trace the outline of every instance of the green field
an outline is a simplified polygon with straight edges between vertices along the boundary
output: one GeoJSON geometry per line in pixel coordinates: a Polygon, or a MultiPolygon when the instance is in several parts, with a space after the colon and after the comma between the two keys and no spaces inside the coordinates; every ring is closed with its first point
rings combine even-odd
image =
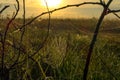
{"type": "MultiPolygon", "coordinates": [[[[97,19],[95,18],[91,18],[89,19],[51,19],[50,23],[49,36],[47,33],[48,21],[47,19],[43,19],[37,20],[32,23],[31,24],[26,26],[25,31],[22,42],[21,41],[21,35],[22,31],[14,31],[17,29],[22,25],[22,19],[16,19],[10,27],[8,31],[6,40],[5,49],[5,53],[4,64],[6,68],[7,73],[9,73],[9,76],[10,80],[82,80],[84,67],[85,67],[85,63],[90,43],[97,23],[97,19]]],[[[106,19],[107,20],[104,20],[101,26],[99,33],[94,50],[92,56],[88,74],[88,80],[120,80],[120,21],[115,19],[110,20],[106,19]]],[[[0,53],[2,53],[2,40],[5,30],[6,22],[9,20],[5,19],[0,19],[0,36],[1,40],[0,47],[0,53]]],[[[1,60],[2,56],[0,54],[0,60],[1,60]]],[[[31,19],[26,19],[27,22],[31,19]]],[[[0,74],[1,72],[1,65],[0,67],[0,74]]],[[[0,66],[2,62],[0,61],[0,66]]]]}

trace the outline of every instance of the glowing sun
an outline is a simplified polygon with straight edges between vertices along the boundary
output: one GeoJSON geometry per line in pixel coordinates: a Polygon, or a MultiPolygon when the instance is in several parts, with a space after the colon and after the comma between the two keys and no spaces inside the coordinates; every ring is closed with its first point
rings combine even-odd
{"type": "Polygon", "coordinates": [[[41,4],[44,6],[46,6],[46,5],[45,1],[47,2],[49,8],[50,7],[57,7],[59,4],[60,6],[61,0],[46,0],[41,0],[41,4]]]}

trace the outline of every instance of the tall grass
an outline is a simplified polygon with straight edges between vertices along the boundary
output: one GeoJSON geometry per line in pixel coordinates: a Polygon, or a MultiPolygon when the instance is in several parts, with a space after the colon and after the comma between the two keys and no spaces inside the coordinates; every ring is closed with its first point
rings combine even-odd
{"type": "MultiPolygon", "coordinates": [[[[27,55],[24,52],[27,52],[31,55],[36,51],[38,47],[43,41],[46,35],[46,23],[42,22],[46,22],[46,20],[41,21],[41,22],[37,21],[29,26],[27,29],[27,33],[24,36],[24,38],[21,49],[23,52],[21,52],[19,60],[21,63],[17,64],[10,72],[10,80],[28,80],[26,79],[33,80],[45,80],[43,79],[52,80],[82,80],[84,66],[91,38],[92,31],[94,28],[93,26],[95,25],[96,19],[92,18],[93,19],[86,19],[88,20],[82,19],[75,20],[65,19],[67,20],[59,19],[61,20],[54,19],[52,20],[49,38],[48,39],[44,46],[33,58],[33,59],[29,58],[28,62],[29,68],[26,68],[26,61],[22,62],[21,61],[25,59],[27,55]],[[92,22],[92,26],[87,26],[91,24],[92,22]],[[83,21],[87,22],[86,25],[83,21]],[[53,22],[57,21],[56,22],[56,23],[53,22]],[[67,21],[68,23],[65,22],[67,21]],[[82,30],[83,32],[80,31],[82,30]]],[[[119,80],[120,78],[120,51],[119,32],[115,33],[110,30],[109,31],[103,30],[104,29],[109,28],[103,25],[109,25],[111,28],[110,23],[106,24],[107,20],[102,26],[101,33],[95,46],[92,57],[88,77],[89,80],[115,80],[115,79],[119,80]]],[[[15,60],[18,54],[18,50],[9,45],[11,44],[15,44],[17,48],[19,45],[19,41],[20,32],[17,32],[17,34],[15,33],[11,35],[11,34],[7,37],[6,46],[7,44],[6,50],[7,54],[5,54],[5,64],[6,64],[8,68],[15,60]],[[12,41],[15,40],[17,41],[12,41]]],[[[118,27],[119,25],[117,24],[119,24],[115,19],[114,24],[118,27]]],[[[11,27],[10,32],[14,30],[14,27],[11,27]]],[[[1,43],[0,46],[1,48],[1,43]]]]}

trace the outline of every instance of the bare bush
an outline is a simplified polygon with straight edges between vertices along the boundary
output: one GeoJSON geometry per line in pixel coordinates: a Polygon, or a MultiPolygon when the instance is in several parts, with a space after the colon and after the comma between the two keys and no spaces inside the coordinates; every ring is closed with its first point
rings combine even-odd
{"type": "MultiPolygon", "coordinates": [[[[1,33],[0,31],[0,49],[1,47],[0,56],[1,60],[0,64],[1,64],[0,70],[0,74],[1,80],[9,80],[10,71],[14,70],[17,67],[24,67],[25,69],[21,69],[17,71],[23,70],[20,72],[25,74],[21,77],[23,78],[19,77],[19,79],[24,79],[26,78],[31,80],[30,72],[27,69],[31,67],[29,65],[30,63],[28,62],[32,61],[38,65],[43,76],[43,79],[46,79],[47,75],[46,77],[45,71],[42,68],[40,63],[38,62],[41,61],[41,56],[39,53],[40,50],[44,48],[49,37],[50,31],[51,18],[51,14],[57,11],[68,8],[73,7],[81,7],[81,6],[90,4],[91,5],[97,5],[102,6],[103,10],[101,13],[101,15],[98,20],[96,25],[96,29],[95,29],[93,37],[90,44],[88,53],[86,61],[86,63],[83,74],[83,80],[87,80],[87,75],[89,70],[89,66],[91,57],[95,44],[96,41],[98,36],[99,30],[104,19],[106,15],[113,13],[116,17],[120,19],[119,15],[116,13],[120,12],[120,9],[116,10],[112,10],[111,11],[110,6],[113,1],[114,0],[107,0],[107,2],[104,2],[104,0],[100,0],[97,2],[85,2],[76,4],[68,5],[56,9],[50,10],[49,11],[49,6],[48,6],[46,1],[46,4],[47,12],[43,12],[35,17],[29,21],[26,21],[26,11],[25,6],[26,8],[25,1],[26,0],[23,0],[23,21],[18,28],[14,23],[17,15],[18,15],[20,7],[20,3],[19,5],[20,0],[16,0],[16,4],[14,7],[16,10],[12,17],[6,25],[5,30],[4,28],[4,33],[1,33]],[[48,18],[47,33],[45,36],[45,37],[41,43],[39,45],[35,51],[31,51],[31,48],[29,48],[29,41],[24,41],[26,37],[26,40],[28,40],[26,36],[27,30],[27,29],[32,22],[33,22],[37,19],[46,14],[48,14],[48,18]],[[11,46],[13,51],[12,55],[14,55],[8,60],[6,59],[11,55],[8,55],[6,54],[10,54],[9,51],[11,48],[11,46]],[[16,28],[17,29],[11,32],[9,30],[11,29],[9,29],[11,25],[15,26],[16,28]],[[19,35],[18,37],[14,36],[15,34],[19,35]],[[9,50],[7,51],[6,52],[6,47],[9,50]],[[7,56],[7,58],[5,57],[7,56]],[[16,39],[17,38],[19,39],[16,39]],[[18,41],[15,41],[16,40],[18,41]]],[[[61,38],[58,39],[60,40],[55,40],[57,45],[54,45],[53,47],[55,46],[58,52],[55,53],[58,53],[57,56],[66,56],[62,54],[67,51],[61,47],[62,46],[64,45],[64,48],[66,48],[66,42],[60,42],[61,38]]],[[[10,7],[10,5],[5,5],[0,11],[0,15],[1,15],[3,11],[7,10],[8,7],[10,7]]],[[[56,64],[58,63],[58,66],[62,61],[62,59],[60,59],[59,64],[57,61],[53,63],[56,64]]],[[[51,47],[52,48],[53,40],[50,45],[51,47]]],[[[55,59],[57,60],[56,57],[55,59]]],[[[116,77],[115,79],[117,80],[116,77]]],[[[48,55],[50,55],[49,53],[48,55]]]]}

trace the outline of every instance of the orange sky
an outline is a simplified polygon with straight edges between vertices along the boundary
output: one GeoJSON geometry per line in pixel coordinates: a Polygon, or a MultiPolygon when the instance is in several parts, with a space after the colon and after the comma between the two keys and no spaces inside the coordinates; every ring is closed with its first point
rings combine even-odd
{"type": "MultiPolygon", "coordinates": [[[[75,8],[71,8],[59,11],[52,14],[52,17],[61,18],[73,18],[88,17],[95,17],[99,16],[102,10],[102,8],[98,6],[91,5],[87,5],[82,7],[77,8],[73,7],[75,8]],[[89,11],[89,15],[88,13],[89,11]]],[[[27,17],[35,16],[45,11],[46,11],[46,7],[44,5],[43,7],[40,0],[26,0],[26,13],[27,17]]],[[[10,6],[9,10],[5,11],[4,14],[4,15],[12,13],[16,10],[14,8],[15,0],[0,0],[0,6],[4,4],[11,4],[11,8],[10,6]]],[[[96,2],[100,0],[62,0],[60,5],[53,8],[56,8],[64,6],[68,4],[72,4],[79,3],[86,1],[90,1],[94,2],[92,1],[96,2]]],[[[114,0],[112,6],[110,7],[116,9],[120,8],[120,1],[118,0],[114,0]]],[[[22,16],[22,9],[21,10],[20,8],[19,17],[22,16]]],[[[20,1],[20,5],[22,8],[22,0],[18,0],[20,1]]]]}

